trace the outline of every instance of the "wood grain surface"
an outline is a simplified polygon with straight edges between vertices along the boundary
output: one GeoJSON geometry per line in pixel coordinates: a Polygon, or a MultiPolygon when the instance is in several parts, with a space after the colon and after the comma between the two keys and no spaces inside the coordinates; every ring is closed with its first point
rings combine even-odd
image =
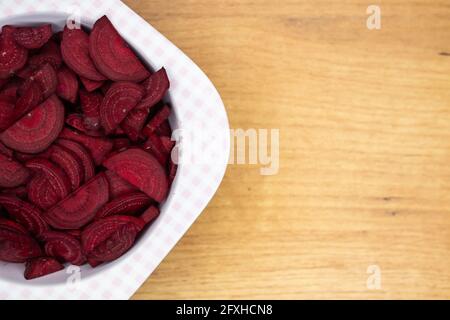
{"type": "Polygon", "coordinates": [[[216,85],[226,105],[232,128],[280,128],[280,172],[274,176],[260,176],[258,165],[231,165],[214,200],[176,247],[135,295],[134,299],[231,299],[406,298],[450,298],[450,8],[448,0],[381,0],[375,1],[347,0],[125,0],[127,4],[176,44],[202,68],[216,85]],[[382,30],[368,30],[366,8],[372,4],[379,4],[382,14],[382,30]],[[381,289],[367,287],[368,268],[374,264],[381,271],[381,289]]]}

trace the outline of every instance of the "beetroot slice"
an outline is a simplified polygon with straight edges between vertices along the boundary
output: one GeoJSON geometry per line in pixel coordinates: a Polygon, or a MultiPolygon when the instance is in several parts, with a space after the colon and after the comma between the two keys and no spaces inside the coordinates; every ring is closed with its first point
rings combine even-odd
{"type": "Polygon", "coordinates": [[[174,147],[176,143],[175,141],[171,140],[171,138],[167,136],[161,136],[160,138],[159,136],[162,145],[166,153],[170,153],[174,147]]]}
{"type": "Polygon", "coordinates": [[[42,234],[41,239],[45,243],[44,248],[46,255],[53,257],[64,262],[68,262],[74,265],[81,265],[86,262],[86,258],[83,253],[81,247],[80,241],[75,237],[67,233],[52,231],[48,231],[42,234]]]}
{"type": "Polygon", "coordinates": [[[170,83],[165,69],[164,67],[146,79],[143,83],[146,93],[144,98],[137,107],[137,109],[150,108],[154,106],[160,101],[161,101],[167,92],[170,86],[170,83]]]}
{"type": "Polygon", "coordinates": [[[58,77],[54,67],[50,63],[44,64],[38,69],[33,73],[29,80],[31,81],[35,81],[39,84],[42,89],[42,95],[45,99],[52,95],[52,94],[56,92],[57,87],[58,83],[58,77]]]}
{"type": "Polygon", "coordinates": [[[63,33],[63,38],[61,44],[61,51],[64,62],[75,72],[79,75],[90,80],[98,81],[107,80],[102,74],[98,72],[89,54],[89,35],[81,29],[70,29],[65,26],[63,33]]]}
{"type": "Polygon", "coordinates": [[[46,176],[42,174],[36,174],[31,180],[28,184],[27,187],[28,200],[35,205],[41,209],[46,210],[53,206],[61,200],[61,197],[57,193],[46,176]]]}
{"type": "Polygon", "coordinates": [[[17,187],[25,183],[29,177],[30,173],[28,169],[23,166],[23,165],[0,153],[0,188],[12,188],[17,187]]]}
{"type": "Polygon", "coordinates": [[[7,147],[1,142],[0,143],[0,154],[5,156],[9,158],[12,158],[13,156],[13,150],[12,150],[7,147]]]}
{"type": "Polygon", "coordinates": [[[69,235],[74,237],[79,240],[81,239],[81,230],[79,229],[74,229],[72,230],[65,230],[64,232],[69,235]]]}
{"type": "Polygon", "coordinates": [[[99,71],[113,81],[130,81],[139,82],[147,78],[150,74],[142,63],[135,54],[128,46],[116,30],[108,18],[104,16],[95,23],[89,39],[89,50],[91,58],[99,71]]]}
{"type": "MultiPolygon", "coordinates": [[[[131,145],[130,141],[126,138],[115,138],[114,140],[113,138],[114,150],[116,151],[120,151],[127,148],[131,145]]],[[[1,149],[0,147],[0,151],[1,153],[1,149]]]]}
{"type": "Polygon", "coordinates": [[[104,166],[135,186],[150,197],[158,202],[164,200],[168,192],[168,182],[164,168],[161,165],[151,154],[139,149],[128,149],[109,158],[104,162],[104,166]]]}
{"type": "Polygon", "coordinates": [[[57,76],[58,80],[58,84],[56,90],[56,94],[63,99],[68,101],[72,103],[76,102],[78,94],[79,84],[76,74],[71,70],[65,67],[61,67],[58,71],[57,76]]]}
{"type": "Polygon", "coordinates": [[[85,228],[82,233],[81,240],[83,251],[89,258],[93,258],[99,261],[103,261],[105,260],[95,258],[91,256],[92,251],[98,246],[107,240],[118,230],[122,227],[126,225],[132,225],[138,233],[145,227],[145,223],[142,219],[130,216],[115,215],[117,216],[111,216],[94,222],[85,228]]]}
{"type": "Polygon", "coordinates": [[[15,108],[14,104],[7,101],[1,101],[0,99],[0,132],[5,130],[11,126],[14,122],[14,118],[15,108]]]}
{"type": "Polygon", "coordinates": [[[6,84],[0,93],[0,101],[8,102],[14,104],[16,103],[18,97],[18,93],[19,87],[21,87],[23,83],[23,80],[15,78],[12,79],[14,80],[10,80],[7,85],[6,84]]]}
{"type": "Polygon", "coordinates": [[[49,147],[58,136],[63,128],[64,120],[64,107],[58,98],[53,95],[16,123],[0,135],[0,140],[7,146],[15,150],[26,153],[38,153],[49,147]]]}
{"type": "Polygon", "coordinates": [[[121,127],[125,131],[127,135],[130,139],[135,142],[139,139],[142,130],[147,120],[150,111],[148,108],[140,109],[135,108],[135,109],[131,111],[124,121],[122,122],[121,127]]]}
{"type": "Polygon", "coordinates": [[[59,145],[69,150],[75,154],[81,160],[82,166],[84,170],[84,181],[90,180],[95,174],[95,169],[93,160],[88,150],[78,143],[74,141],[65,139],[59,139],[55,142],[59,145]]]}
{"type": "Polygon", "coordinates": [[[93,137],[85,135],[69,129],[65,127],[60,134],[60,138],[75,141],[83,145],[90,153],[96,165],[100,165],[105,158],[111,151],[113,147],[113,143],[106,139],[98,137],[93,137]]]}
{"type": "Polygon", "coordinates": [[[13,221],[8,219],[0,218],[0,229],[7,230],[18,233],[23,234],[27,234],[28,232],[23,226],[13,221]]]}
{"type": "Polygon", "coordinates": [[[9,214],[11,218],[12,218],[19,223],[34,235],[39,236],[44,232],[48,230],[48,226],[41,216],[41,211],[36,207],[29,203],[19,199],[13,196],[5,195],[0,195],[0,204],[5,207],[9,214]]]}
{"type": "Polygon", "coordinates": [[[98,209],[108,202],[109,198],[109,189],[108,182],[105,175],[102,173],[95,177],[44,214],[44,217],[51,226],[57,229],[75,229],[83,227],[93,219],[98,209]]]}
{"type": "Polygon", "coordinates": [[[91,93],[80,90],[80,102],[83,113],[85,117],[85,128],[92,130],[98,130],[100,126],[100,107],[102,103],[104,96],[100,93],[91,93]]]}
{"type": "Polygon", "coordinates": [[[49,63],[56,71],[60,68],[62,64],[62,59],[60,49],[58,44],[50,40],[45,44],[39,52],[39,54],[30,57],[28,62],[30,67],[34,69],[38,68],[47,63],[49,63]]]}
{"type": "Polygon", "coordinates": [[[111,199],[114,199],[121,196],[137,191],[137,188],[125,180],[123,179],[113,172],[109,170],[108,169],[105,173],[109,183],[109,188],[111,199]]]}
{"type": "Polygon", "coordinates": [[[35,81],[27,81],[19,90],[21,94],[16,103],[14,111],[14,119],[17,120],[29,112],[41,103],[43,98],[43,90],[41,86],[35,81]]]}
{"type": "Polygon", "coordinates": [[[156,131],[163,122],[167,120],[171,113],[170,109],[166,104],[159,112],[155,114],[155,115],[149,122],[145,127],[143,130],[143,134],[147,136],[149,136],[156,131]]]}
{"type": "Polygon", "coordinates": [[[24,274],[25,279],[30,280],[42,277],[50,274],[55,273],[65,268],[64,266],[55,259],[50,257],[40,257],[27,261],[26,268],[24,274]]]}
{"type": "Polygon", "coordinates": [[[0,261],[15,263],[21,263],[25,262],[29,259],[34,258],[40,256],[42,252],[37,242],[32,238],[28,235],[22,233],[9,230],[5,228],[0,228],[0,261]]]}
{"type": "Polygon", "coordinates": [[[160,210],[155,206],[151,206],[139,217],[147,224],[148,224],[155,220],[159,215],[160,214],[160,210]]]}
{"type": "Polygon", "coordinates": [[[146,195],[140,192],[128,194],[117,198],[108,203],[99,210],[96,214],[96,219],[99,219],[114,215],[132,215],[137,213],[141,210],[147,207],[151,204],[152,200],[146,195]]]}
{"type": "Polygon", "coordinates": [[[103,86],[104,82],[105,81],[96,81],[85,78],[80,76],[80,79],[84,87],[88,92],[92,92],[98,89],[103,86]]]}
{"type": "Polygon", "coordinates": [[[104,136],[103,132],[99,130],[94,130],[88,129],[86,118],[79,114],[71,114],[67,116],[66,120],[66,124],[75,129],[76,129],[89,136],[96,137],[100,137],[104,136]]]}
{"type": "Polygon", "coordinates": [[[26,162],[25,166],[35,171],[36,173],[41,174],[48,180],[49,185],[56,193],[58,200],[65,198],[70,193],[71,189],[71,184],[69,179],[65,172],[61,168],[50,161],[46,159],[42,158],[35,158],[26,162]]]}
{"type": "Polygon", "coordinates": [[[71,183],[71,190],[75,190],[80,187],[84,180],[84,170],[82,166],[83,165],[81,159],[74,153],[68,149],[54,144],[51,148],[51,154],[50,158],[55,164],[59,165],[67,175],[71,183]]]}
{"type": "Polygon", "coordinates": [[[28,56],[28,51],[24,48],[18,45],[14,40],[14,36],[15,28],[10,26],[3,26],[2,31],[0,35],[0,79],[5,79],[10,77],[10,75],[24,67],[26,63],[28,56]]]}
{"type": "Polygon", "coordinates": [[[27,188],[26,186],[20,186],[15,188],[3,189],[2,192],[4,194],[11,195],[23,200],[27,198],[28,193],[27,188]]]}
{"type": "Polygon", "coordinates": [[[27,49],[36,49],[40,48],[52,37],[53,33],[52,27],[49,23],[38,27],[20,27],[15,29],[14,34],[14,39],[16,43],[23,47],[27,49]]]}
{"type": "Polygon", "coordinates": [[[105,130],[106,134],[111,134],[126,117],[129,112],[137,105],[142,98],[144,93],[143,87],[137,84],[130,82],[117,82],[112,85],[105,96],[100,107],[100,119],[102,126],[105,130]]]}
{"type": "Polygon", "coordinates": [[[172,160],[171,158],[169,161],[169,172],[168,176],[170,185],[172,185],[172,184],[175,179],[178,167],[172,160]]]}
{"type": "Polygon", "coordinates": [[[169,155],[166,151],[164,146],[161,141],[161,140],[158,136],[154,134],[150,134],[148,140],[144,143],[143,148],[145,150],[151,153],[158,161],[162,166],[165,166],[167,162],[169,155]]]}

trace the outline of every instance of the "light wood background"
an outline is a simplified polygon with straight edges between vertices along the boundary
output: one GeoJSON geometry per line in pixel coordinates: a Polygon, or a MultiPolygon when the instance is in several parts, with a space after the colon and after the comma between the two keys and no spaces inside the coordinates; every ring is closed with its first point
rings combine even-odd
{"type": "Polygon", "coordinates": [[[213,201],[176,247],[135,295],[134,299],[191,298],[233,299],[238,298],[298,299],[340,298],[450,298],[450,6],[448,0],[381,0],[373,1],[351,0],[125,0],[129,5],[182,49],[209,75],[223,97],[233,128],[279,128],[281,132],[281,167],[278,175],[262,177],[257,166],[230,166],[222,185],[213,201]],[[375,2],[382,7],[382,29],[370,32],[366,27],[366,8],[375,2]],[[381,269],[382,289],[373,291],[367,288],[367,267],[377,265],[381,269]]]}

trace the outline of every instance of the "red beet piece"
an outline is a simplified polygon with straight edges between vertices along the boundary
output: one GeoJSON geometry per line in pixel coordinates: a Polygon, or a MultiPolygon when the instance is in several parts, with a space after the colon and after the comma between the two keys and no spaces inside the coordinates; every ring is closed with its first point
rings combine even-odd
{"type": "Polygon", "coordinates": [[[0,89],[10,80],[8,79],[0,79],[0,89]]]}
{"type": "Polygon", "coordinates": [[[33,170],[38,174],[43,174],[44,178],[48,180],[49,185],[56,193],[57,197],[57,201],[61,200],[68,196],[71,190],[71,183],[68,177],[64,171],[59,166],[48,160],[43,158],[35,158],[25,163],[25,166],[33,170]]]}
{"type": "Polygon", "coordinates": [[[102,261],[97,261],[93,259],[88,257],[87,260],[89,265],[93,268],[95,268],[103,263],[102,261]]]}
{"type": "Polygon", "coordinates": [[[18,162],[15,161],[11,158],[0,153],[0,188],[12,188],[17,187],[25,183],[29,177],[30,173],[28,169],[18,162]]]}
{"type": "MultiPolygon", "coordinates": [[[[113,138],[114,150],[116,151],[120,151],[127,148],[131,145],[130,141],[126,138],[115,138],[114,140],[113,138]]],[[[0,147],[0,151],[1,153],[1,149],[0,147]]]]}
{"type": "Polygon", "coordinates": [[[98,89],[103,86],[104,82],[105,81],[96,81],[85,78],[80,76],[80,79],[84,87],[88,92],[92,92],[98,89]]]}
{"type": "Polygon", "coordinates": [[[102,126],[105,130],[106,134],[111,134],[126,117],[129,112],[137,105],[142,98],[144,93],[143,87],[133,82],[117,82],[112,85],[105,96],[100,107],[100,119],[102,126]]]}
{"type": "Polygon", "coordinates": [[[8,147],[15,150],[26,153],[38,153],[48,148],[59,135],[63,127],[64,121],[64,107],[58,98],[53,95],[29,113],[0,135],[0,140],[8,147]]]}
{"type": "Polygon", "coordinates": [[[66,230],[64,231],[65,233],[70,235],[74,237],[79,240],[80,238],[81,240],[81,230],[79,229],[74,229],[72,230],[66,230]]]}
{"type": "Polygon", "coordinates": [[[44,64],[38,69],[34,72],[28,81],[35,81],[39,84],[42,89],[42,95],[44,99],[48,98],[50,96],[55,93],[57,88],[58,82],[58,77],[56,72],[54,68],[50,63],[44,64]]]}
{"type": "Polygon", "coordinates": [[[27,187],[25,186],[19,186],[19,187],[7,189],[3,189],[2,193],[9,195],[12,195],[20,199],[24,200],[27,198],[28,194],[27,187]]]}
{"type": "Polygon", "coordinates": [[[43,89],[37,81],[28,81],[19,89],[20,95],[17,101],[15,106],[14,113],[14,119],[17,120],[31,111],[42,102],[43,98],[43,89]]]}
{"type": "Polygon", "coordinates": [[[151,204],[152,200],[146,195],[140,192],[136,192],[134,193],[128,194],[114,199],[101,208],[96,214],[96,219],[99,219],[114,215],[133,215],[137,213],[141,210],[147,207],[151,204]]]}
{"type": "Polygon", "coordinates": [[[57,70],[61,67],[62,63],[62,59],[60,50],[59,46],[56,42],[52,41],[48,41],[36,55],[30,57],[28,62],[31,68],[35,69],[47,63],[51,64],[54,69],[57,70]]]}
{"type": "Polygon", "coordinates": [[[58,84],[56,90],[56,94],[63,99],[68,101],[72,103],[76,102],[78,94],[79,84],[76,74],[71,70],[65,67],[61,67],[57,72],[58,84]]]}
{"type": "Polygon", "coordinates": [[[48,231],[42,234],[41,239],[45,243],[44,248],[46,255],[53,257],[64,262],[68,262],[74,265],[80,266],[86,262],[86,258],[83,253],[81,248],[81,244],[79,240],[75,237],[66,232],[48,231]]]}
{"type": "Polygon", "coordinates": [[[158,202],[164,201],[168,191],[168,182],[164,168],[161,165],[151,154],[139,149],[128,149],[109,158],[104,162],[104,166],[135,186],[150,197],[158,202]]]}
{"type": "Polygon", "coordinates": [[[85,117],[84,124],[87,129],[92,130],[98,130],[100,127],[100,107],[104,98],[102,94],[97,92],[91,93],[81,90],[80,93],[80,102],[83,113],[85,117]]]}
{"type": "Polygon", "coordinates": [[[42,214],[38,208],[31,204],[25,201],[19,199],[13,196],[2,194],[4,195],[0,195],[0,203],[8,212],[11,218],[12,218],[33,234],[39,236],[44,232],[48,230],[48,226],[41,216],[42,214]]]}
{"type": "Polygon", "coordinates": [[[141,109],[136,109],[132,110],[122,123],[121,127],[126,133],[129,138],[134,142],[138,141],[139,137],[141,136],[141,132],[147,120],[150,111],[151,110],[147,108],[141,109]]]}
{"type": "Polygon", "coordinates": [[[26,66],[16,72],[16,74],[19,78],[23,79],[27,79],[33,75],[31,74],[35,71],[34,70],[28,63],[26,66]]]}
{"type": "Polygon", "coordinates": [[[51,148],[51,154],[50,158],[53,162],[61,167],[66,174],[69,179],[71,183],[71,190],[75,190],[80,187],[84,180],[84,171],[83,164],[81,160],[75,153],[70,150],[58,145],[53,145],[51,148]]]}
{"type": "Polygon", "coordinates": [[[27,49],[39,49],[52,37],[53,33],[52,27],[49,23],[38,27],[19,27],[15,29],[14,34],[14,38],[17,44],[27,49]]]}
{"type": "Polygon", "coordinates": [[[11,126],[14,122],[14,112],[15,108],[14,104],[7,101],[1,101],[0,99],[0,132],[5,130],[11,126]]]}
{"type": "Polygon", "coordinates": [[[137,109],[150,108],[154,106],[160,101],[161,101],[167,92],[170,86],[170,83],[165,69],[164,67],[146,79],[143,83],[146,93],[143,99],[139,104],[137,109]]]}
{"type": "Polygon", "coordinates": [[[0,218],[0,229],[7,230],[18,233],[23,234],[28,234],[28,231],[21,225],[11,220],[3,218],[0,218]]]}
{"type": "Polygon", "coordinates": [[[171,112],[170,108],[166,105],[157,113],[156,113],[143,130],[143,134],[147,136],[149,136],[158,129],[161,124],[165,121],[167,120],[171,113],[171,112]]]}
{"type": "Polygon", "coordinates": [[[172,141],[170,137],[166,136],[163,136],[159,137],[165,152],[169,154],[172,150],[176,143],[175,141],[172,141]]]}
{"type": "Polygon", "coordinates": [[[83,145],[90,153],[96,165],[100,165],[105,158],[111,151],[113,147],[113,143],[111,141],[104,138],[97,137],[93,137],[82,134],[67,128],[64,128],[60,135],[60,138],[75,141],[83,145]]]}
{"type": "Polygon", "coordinates": [[[3,26],[2,31],[0,35],[0,79],[5,79],[11,77],[9,76],[24,67],[26,63],[28,56],[28,51],[24,48],[17,44],[14,40],[14,36],[15,28],[10,26],[3,26]]]}
{"type": "Polygon", "coordinates": [[[95,23],[89,39],[89,50],[91,58],[99,71],[113,81],[130,81],[139,82],[147,78],[150,74],[140,60],[125,42],[107,17],[104,16],[95,23]]]}
{"type": "Polygon", "coordinates": [[[138,233],[145,227],[145,223],[142,219],[130,216],[125,216],[117,215],[115,216],[111,216],[94,222],[85,228],[82,233],[81,240],[83,251],[88,257],[100,261],[107,261],[93,256],[90,254],[100,245],[112,237],[117,230],[126,225],[131,225],[138,233]]]}
{"type": "Polygon", "coordinates": [[[57,229],[77,229],[83,227],[93,219],[96,213],[102,206],[108,202],[109,198],[109,189],[108,182],[105,175],[102,173],[95,177],[44,214],[44,217],[51,226],[57,229]]]}
{"type": "Polygon", "coordinates": [[[155,206],[151,206],[139,217],[147,224],[148,224],[152,222],[159,216],[160,212],[160,210],[155,206]]]}
{"type": "Polygon", "coordinates": [[[75,72],[79,75],[90,80],[98,81],[107,80],[102,74],[98,72],[89,54],[89,35],[81,29],[70,29],[66,26],[63,32],[63,38],[61,44],[61,51],[64,62],[75,72]]]}
{"type": "Polygon", "coordinates": [[[143,146],[142,145],[143,150],[150,152],[158,161],[162,166],[166,165],[169,154],[166,152],[165,148],[160,139],[157,135],[153,134],[150,134],[148,140],[145,142],[143,146]]]}
{"type": "Polygon", "coordinates": [[[60,201],[61,197],[57,193],[50,183],[48,178],[42,174],[37,174],[31,179],[27,186],[28,200],[39,208],[44,210],[48,209],[60,201]]]}
{"type": "Polygon", "coordinates": [[[55,142],[59,145],[71,151],[78,156],[81,161],[84,172],[84,181],[90,180],[95,174],[95,169],[93,160],[88,150],[78,143],[74,141],[65,139],[59,139],[55,142]]]}
{"type": "Polygon", "coordinates": [[[80,114],[72,114],[68,115],[65,121],[67,125],[89,136],[96,137],[100,137],[104,136],[104,134],[101,130],[89,129],[88,129],[86,118],[80,114]]]}
{"type": "Polygon", "coordinates": [[[21,263],[25,262],[29,259],[34,258],[40,256],[42,252],[37,242],[32,238],[28,235],[19,232],[15,232],[5,228],[0,228],[0,261],[10,262],[15,263],[21,263]]]}
{"type": "Polygon", "coordinates": [[[125,180],[123,179],[113,172],[109,170],[108,169],[105,173],[109,183],[109,188],[111,200],[121,196],[137,191],[137,188],[125,180]]]}
{"type": "Polygon", "coordinates": [[[169,159],[169,172],[168,176],[170,185],[172,185],[172,184],[175,179],[178,167],[172,160],[173,159],[169,159]]]}
{"type": "Polygon", "coordinates": [[[18,97],[18,93],[19,87],[21,87],[23,83],[23,80],[15,78],[12,79],[14,80],[9,81],[4,87],[0,93],[0,101],[8,102],[14,104],[16,103],[18,97]]]}
{"type": "Polygon", "coordinates": [[[50,274],[55,273],[65,268],[64,266],[55,259],[50,257],[40,257],[27,261],[26,268],[24,274],[25,279],[30,280],[42,277],[50,274]]]}
{"type": "Polygon", "coordinates": [[[12,158],[13,156],[13,150],[12,150],[7,147],[1,142],[0,143],[0,154],[5,156],[9,158],[12,158]]]}

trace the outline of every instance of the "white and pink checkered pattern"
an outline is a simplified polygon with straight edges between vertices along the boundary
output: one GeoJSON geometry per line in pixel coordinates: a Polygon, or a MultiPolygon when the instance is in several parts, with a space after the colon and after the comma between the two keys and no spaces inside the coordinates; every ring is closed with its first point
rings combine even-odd
{"type": "MultiPolygon", "coordinates": [[[[79,270],[70,268],[53,275],[32,281],[25,281],[22,276],[24,265],[0,263],[0,299],[128,299],[150,275],[188,229],[210,201],[219,186],[225,172],[229,155],[230,139],[228,121],[224,106],[220,97],[213,85],[205,75],[195,64],[167,39],[119,0],[1,0],[0,5],[0,26],[7,24],[35,24],[45,22],[53,23],[56,28],[61,28],[68,17],[77,10],[80,14],[83,24],[90,25],[105,13],[124,37],[155,70],[163,66],[167,69],[171,81],[170,98],[176,115],[170,120],[177,128],[196,134],[196,138],[200,138],[202,158],[211,160],[207,162],[189,163],[181,164],[170,195],[163,207],[161,216],[142,237],[131,251],[115,262],[93,269],[86,266],[79,270]],[[214,144],[210,141],[214,135],[214,144]]],[[[193,149],[188,140],[183,142],[183,152],[189,153],[193,149]]]]}

